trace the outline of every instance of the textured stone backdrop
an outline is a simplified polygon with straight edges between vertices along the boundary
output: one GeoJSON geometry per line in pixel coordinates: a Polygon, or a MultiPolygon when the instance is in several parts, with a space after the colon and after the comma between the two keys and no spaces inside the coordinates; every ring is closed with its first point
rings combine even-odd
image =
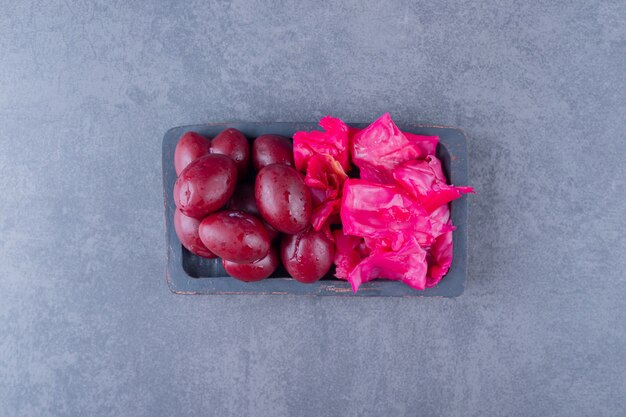
{"type": "Polygon", "coordinates": [[[257,2],[243,1],[0,1],[0,416],[416,416],[624,416],[626,412],[626,186],[626,4],[622,1],[441,1],[257,2]],[[470,198],[470,261],[466,292],[459,299],[361,299],[286,297],[196,297],[171,295],[165,282],[160,147],[163,133],[172,126],[213,121],[309,121],[329,113],[350,121],[370,121],[387,110],[400,122],[424,122],[462,127],[469,137],[471,183],[479,193],[470,198]]]}

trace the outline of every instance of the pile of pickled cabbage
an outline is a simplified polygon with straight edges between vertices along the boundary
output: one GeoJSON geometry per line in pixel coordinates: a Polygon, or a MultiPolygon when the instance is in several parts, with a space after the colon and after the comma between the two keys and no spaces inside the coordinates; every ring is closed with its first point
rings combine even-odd
{"type": "Polygon", "coordinates": [[[297,132],[294,136],[294,158],[297,169],[306,173],[305,182],[317,197],[311,220],[312,226],[319,231],[331,225],[335,246],[335,277],[349,281],[355,293],[361,284],[379,278],[401,281],[418,290],[435,286],[449,270],[453,256],[452,236],[454,229],[450,216],[449,202],[475,190],[470,187],[456,187],[447,183],[440,161],[435,155],[439,138],[435,136],[423,136],[401,131],[387,113],[362,130],[349,127],[339,119],[327,116],[321,119],[320,124],[324,131],[297,132]]]}

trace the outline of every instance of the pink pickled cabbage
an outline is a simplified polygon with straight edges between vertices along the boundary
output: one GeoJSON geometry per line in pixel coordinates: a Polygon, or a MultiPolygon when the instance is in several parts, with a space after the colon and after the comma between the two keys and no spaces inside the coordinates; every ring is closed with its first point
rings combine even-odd
{"type": "Polygon", "coordinates": [[[436,209],[429,214],[429,218],[438,222],[439,223],[447,223],[451,224],[450,219],[450,210],[448,204],[441,206],[436,209]]]}
{"type": "Polygon", "coordinates": [[[453,255],[453,232],[447,232],[437,238],[432,246],[429,254],[427,258],[428,264],[428,270],[426,280],[426,287],[434,287],[443,277],[448,271],[452,263],[453,255]]]}
{"type": "Polygon", "coordinates": [[[356,265],[348,275],[348,281],[351,283],[353,291],[356,292],[361,284],[377,278],[384,278],[392,280],[399,280],[408,285],[416,289],[421,290],[425,289],[427,284],[427,275],[428,265],[426,260],[427,252],[414,240],[410,240],[397,250],[393,251],[387,251],[380,248],[375,250],[366,258],[356,265]]]}
{"type": "Polygon", "coordinates": [[[341,202],[340,198],[333,200],[329,200],[323,202],[313,210],[311,217],[311,223],[314,229],[318,231],[325,225],[337,222],[335,215],[340,212],[341,202]]]}
{"type": "Polygon", "coordinates": [[[393,178],[410,194],[421,202],[423,207],[430,213],[437,208],[448,203],[466,193],[471,193],[475,191],[470,187],[457,187],[447,184],[440,162],[435,156],[428,156],[423,160],[413,161],[409,161],[400,166],[393,171],[393,178]]]}
{"type": "Polygon", "coordinates": [[[338,278],[347,280],[350,272],[365,258],[369,255],[370,251],[365,245],[364,238],[347,235],[345,235],[341,229],[333,231],[333,236],[335,241],[336,247],[334,258],[334,263],[336,266],[335,276],[338,278]]]}
{"type": "Polygon", "coordinates": [[[322,204],[326,198],[326,194],[324,190],[317,189],[308,187],[310,188],[312,198],[313,206],[316,207],[322,204]]]}
{"type": "Polygon", "coordinates": [[[344,183],[348,177],[339,162],[329,155],[323,154],[315,154],[309,160],[305,178],[305,182],[308,187],[324,191],[325,200],[341,197],[341,191],[344,183]]]}
{"type": "Polygon", "coordinates": [[[337,118],[328,116],[321,118],[319,125],[326,131],[304,131],[296,132],[293,137],[294,157],[296,169],[304,172],[307,168],[309,160],[316,154],[325,154],[331,156],[339,162],[344,171],[349,171],[350,167],[348,149],[349,140],[348,135],[349,128],[344,122],[337,118]]]}
{"type": "Polygon", "coordinates": [[[393,183],[392,170],[404,162],[426,157],[430,154],[434,154],[439,137],[404,134],[395,124],[388,113],[385,114],[366,128],[355,134],[351,141],[350,147],[352,162],[359,167],[361,179],[382,183],[393,183]]]}
{"type": "Polygon", "coordinates": [[[309,158],[305,180],[306,185],[314,192],[315,208],[312,215],[311,222],[315,230],[319,231],[323,225],[330,221],[332,215],[339,214],[341,203],[342,189],[345,181],[348,177],[339,162],[329,155],[323,154],[316,154],[309,158]]]}
{"type": "Polygon", "coordinates": [[[344,232],[350,235],[371,238],[379,240],[380,244],[397,251],[407,240],[416,239],[421,246],[430,246],[434,241],[436,237],[446,232],[453,230],[453,226],[430,216],[418,201],[414,200],[398,186],[378,184],[358,179],[349,179],[344,184],[342,204],[340,214],[344,232]]]}
{"type": "Polygon", "coordinates": [[[420,149],[423,155],[435,155],[437,146],[439,141],[439,136],[430,136],[420,135],[408,132],[403,132],[404,134],[410,142],[416,144],[420,149]]]}
{"type": "Polygon", "coordinates": [[[398,280],[418,290],[435,286],[449,270],[453,259],[453,226],[450,217],[449,202],[465,194],[474,192],[472,187],[457,187],[447,184],[440,161],[434,156],[439,138],[435,136],[423,136],[401,131],[387,113],[364,129],[349,127],[339,119],[326,116],[319,123],[325,131],[297,132],[294,136],[294,152],[296,168],[306,173],[305,182],[311,191],[314,204],[311,223],[316,230],[323,230],[335,243],[334,264],[337,278],[349,280],[355,293],[361,284],[379,278],[398,280]],[[351,162],[360,169],[360,179],[350,179],[347,175],[351,162]],[[331,237],[329,224],[333,224],[341,220],[342,229],[334,230],[331,237]]]}
{"type": "MultiPolygon", "coordinates": [[[[453,232],[449,231],[437,237],[431,247],[427,256],[428,268],[426,286],[431,287],[435,286],[445,275],[448,271],[452,263],[453,255],[453,232]]],[[[450,209],[448,204],[444,204],[430,213],[430,217],[437,220],[438,222],[452,224],[450,220],[450,209]]]]}

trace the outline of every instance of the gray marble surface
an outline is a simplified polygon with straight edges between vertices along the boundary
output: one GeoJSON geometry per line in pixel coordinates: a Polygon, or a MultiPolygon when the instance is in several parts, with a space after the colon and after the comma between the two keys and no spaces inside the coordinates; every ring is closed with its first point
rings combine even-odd
{"type": "Polygon", "coordinates": [[[622,1],[516,1],[468,2],[350,1],[339,5],[328,2],[170,2],[0,1],[0,387],[0,416],[550,416],[626,416],[626,189],[626,3],[622,1]],[[457,299],[366,299],[242,296],[181,296],[170,293],[165,282],[160,142],[165,131],[172,126],[213,121],[310,121],[329,113],[351,121],[369,121],[387,111],[400,122],[425,122],[463,127],[469,138],[471,182],[479,192],[470,198],[470,259],[466,293],[457,299]]]}

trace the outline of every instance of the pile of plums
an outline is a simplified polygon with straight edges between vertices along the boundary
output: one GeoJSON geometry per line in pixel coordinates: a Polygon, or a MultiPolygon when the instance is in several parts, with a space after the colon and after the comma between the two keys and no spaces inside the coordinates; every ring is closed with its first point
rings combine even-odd
{"type": "Polygon", "coordinates": [[[248,282],[261,280],[270,276],[282,262],[289,274],[299,282],[314,283],[327,273],[333,261],[334,244],[326,233],[315,231],[310,225],[313,202],[310,189],[305,184],[303,174],[294,169],[293,146],[290,138],[270,134],[257,137],[252,144],[238,129],[228,128],[211,140],[195,132],[187,132],[180,138],[175,151],[175,167],[178,178],[174,187],[174,199],[177,207],[174,218],[175,230],[183,246],[196,255],[208,258],[220,257],[227,273],[237,279],[248,282]],[[276,247],[280,247],[280,260],[276,247]]]}

